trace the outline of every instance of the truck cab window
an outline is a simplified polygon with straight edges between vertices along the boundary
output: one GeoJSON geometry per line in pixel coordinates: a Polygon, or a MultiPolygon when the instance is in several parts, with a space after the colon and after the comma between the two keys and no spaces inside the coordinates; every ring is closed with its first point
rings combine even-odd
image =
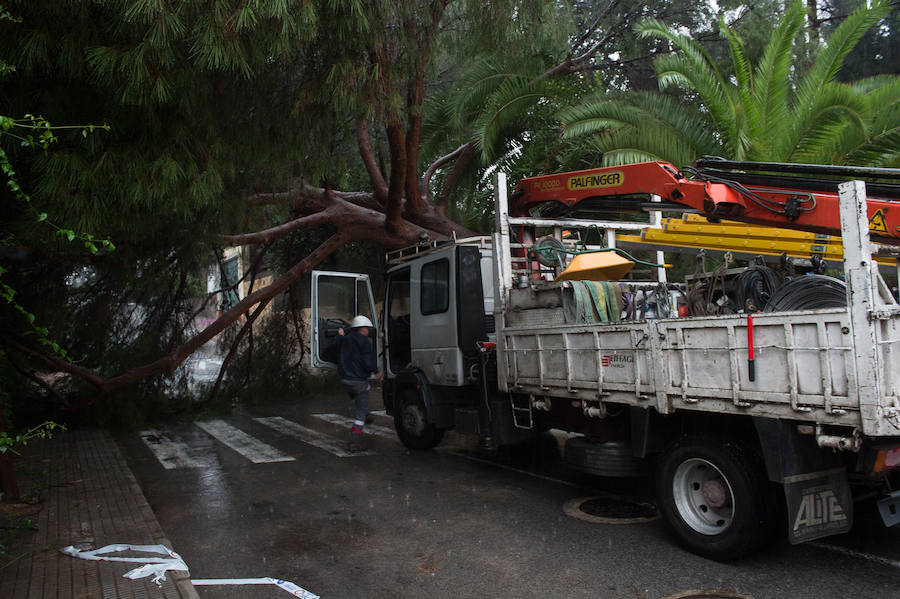
{"type": "Polygon", "coordinates": [[[441,313],[446,311],[449,307],[449,260],[441,259],[423,265],[421,271],[421,313],[425,315],[441,313]]]}

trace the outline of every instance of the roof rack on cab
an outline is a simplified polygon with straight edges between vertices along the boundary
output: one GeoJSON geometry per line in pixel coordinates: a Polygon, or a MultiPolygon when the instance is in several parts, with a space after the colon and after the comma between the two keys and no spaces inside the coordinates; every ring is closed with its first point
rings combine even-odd
{"type": "Polygon", "coordinates": [[[475,236],[461,239],[432,240],[412,246],[391,251],[385,254],[385,260],[388,265],[400,264],[429,254],[452,245],[476,245],[480,248],[486,249],[491,247],[491,240],[489,236],[475,236]]]}

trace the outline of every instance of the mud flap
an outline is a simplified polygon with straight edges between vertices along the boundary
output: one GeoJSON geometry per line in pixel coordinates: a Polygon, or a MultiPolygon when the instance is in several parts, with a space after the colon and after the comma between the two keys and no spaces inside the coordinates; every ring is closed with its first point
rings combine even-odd
{"type": "Polygon", "coordinates": [[[789,542],[796,544],[849,531],[852,527],[853,506],[851,493],[844,468],[837,468],[817,472],[801,474],[785,477],[784,486],[789,518],[789,542]]]}
{"type": "Polygon", "coordinates": [[[881,517],[885,526],[890,527],[900,524],[900,491],[895,491],[887,497],[880,499],[877,503],[881,517]]]}

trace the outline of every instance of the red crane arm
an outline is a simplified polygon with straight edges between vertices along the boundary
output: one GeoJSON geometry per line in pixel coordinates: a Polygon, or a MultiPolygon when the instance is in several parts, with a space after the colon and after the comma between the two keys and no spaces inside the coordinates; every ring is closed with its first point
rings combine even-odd
{"type": "MultiPolygon", "coordinates": [[[[664,162],[641,163],[571,172],[521,179],[511,199],[510,214],[518,216],[527,215],[534,206],[548,202],[555,202],[570,208],[587,199],[612,199],[618,197],[654,194],[666,201],[696,210],[710,219],[726,219],[762,225],[794,229],[841,236],[838,193],[789,188],[777,188],[735,184],[720,179],[708,180],[690,180],[672,165],[664,162]]],[[[873,241],[900,246],[900,201],[871,197],[867,200],[870,236],[873,241]]]]}

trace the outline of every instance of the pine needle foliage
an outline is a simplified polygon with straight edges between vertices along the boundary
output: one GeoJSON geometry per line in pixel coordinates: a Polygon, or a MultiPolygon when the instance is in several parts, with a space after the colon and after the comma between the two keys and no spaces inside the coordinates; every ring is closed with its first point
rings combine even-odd
{"type": "MultiPolygon", "coordinates": [[[[419,116],[423,119],[422,143],[418,146],[418,170],[475,138],[482,144],[467,165],[446,210],[473,225],[484,218],[486,155],[509,161],[521,155],[525,138],[555,141],[551,104],[545,100],[559,91],[550,85],[528,90],[523,84],[566,55],[571,22],[566,4],[536,0],[365,0],[7,0],[4,4],[16,22],[0,22],[0,99],[4,114],[36,113],[55,123],[106,123],[110,130],[86,137],[64,136],[48,151],[29,155],[11,148],[10,155],[36,206],[71,228],[116,240],[115,254],[87,257],[41,238],[13,201],[3,219],[3,238],[28,254],[28,265],[15,264],[7,280],[28,292],[22,296],[82,366],[106,375],[163,356],[185,339],[186,301],[205,280],[205,269],[222,257],[217,244],[223,234],[250,232],[297,217],[289,204],[251,209],[247,200],[260,192],[282,192],[301,182],[354,191],[372,191],[373,183],[362,163],[356,136],[360,119],[367,119],[378,166],[386,174],[393,169],[384,129],[396,125],[406,133],[419,116]],[[467,98],[457,83],[470,64],[480,64],[486,57],[501,57],[497,80],[467,98]],[[538,121],[539,136],[529,128],[538,121]]],[[[434,177],[433,197],[452,171],[448,165],[434,177]]],[[[273,257],[271,269],[287,268],[287,262],[273,257]]]]}

